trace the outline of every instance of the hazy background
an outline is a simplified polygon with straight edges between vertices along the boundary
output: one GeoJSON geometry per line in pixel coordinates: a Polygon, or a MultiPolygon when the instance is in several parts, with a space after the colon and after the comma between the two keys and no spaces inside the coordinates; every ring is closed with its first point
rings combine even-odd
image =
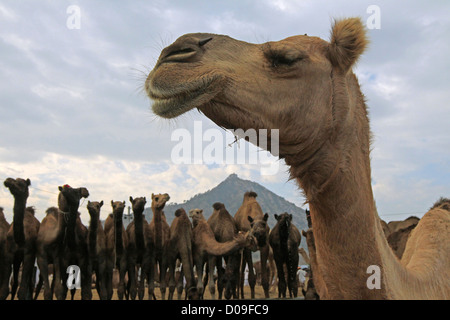
{"type": "MultiPolygon", "coordinates": [[[[257,43],[281,39],[298,34],[316,35],[328,41],[332,19],[359,15],[365,22],[370,16],[366,9],[371,5],[377,5],[381,11],[380,29],[369,30],[370,46],[355,69],[368,103],[374,140],[372,155],[373,188],[380,217],[388,221],[402,219],[412,215],[422,216],[439,196],[450,196],[450,93],[449,89],[450,51],[450,1],[297,1],[293,0],[185,1],[3,1],[0,8],[0,180],[10,177],[30,178],[32,182],[28,204],[36,206],[38,219],[43,219],[47,207],[56,205],[58,186],[67,183],[74,187],[85,186],[90,190],[89,201],[104,200],[103,217],[110,212],[110,200],[128,200],[129,196],[149,196],[153,193],[167,192],[176,203],[212,188],[232,173],[259,183],[303,208],[304,200],[294,182],[288,182],[287,168],[281,160],[278,175],[261,176],[258,165],[177,165],[171,161],[171,150],[177,143],[170,140],[171,132],[179,127],[192,131],[194,120],[202,121],[203,130],[217,127],[204,116],[194,110],[180,119],[169,122],[158,119],[151,113],[151,103],[142,89],[147,73],[152,69],[161,49],[186,32],[204,32],[226,34],[240,40],[257,43]],[[69,29],[71,14],[66,11],[71,4],[80,9],[79,29],[69,29]]],[[[13,198],[3,184],[0,188],[0,206],[4,207],[7,219],[11,223],[13,198]]],[[[81,208],[83,222],[89,222],[85,201],[81,208]]]]}

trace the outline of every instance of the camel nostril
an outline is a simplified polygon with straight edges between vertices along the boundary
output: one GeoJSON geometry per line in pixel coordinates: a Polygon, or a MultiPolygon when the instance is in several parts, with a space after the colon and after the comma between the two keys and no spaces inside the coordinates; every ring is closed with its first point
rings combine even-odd
{"type": "Polygon", "coordinates": [[[198,44],[200,48],[201,47],[205,45],[205,44],[212,40],[212,37],[208,37],[210,38],[207,38],[199,40],[198,44]]]}

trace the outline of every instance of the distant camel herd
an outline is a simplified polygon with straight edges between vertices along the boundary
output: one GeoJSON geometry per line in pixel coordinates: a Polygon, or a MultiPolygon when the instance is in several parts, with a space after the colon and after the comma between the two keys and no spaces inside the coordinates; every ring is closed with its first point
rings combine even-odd
{"type": "Polygon", "coordinates": [[[170,198],[168,194],[151,194],[152,221],[147,222],[143,213],[147,202],[145,197],[130,198],[134,219],[125,229],[122,219],[126,201],[111,201],[111,212],[102,226],[100,214],[104,201],[88,201],[87,206],[91,221],[87,227],[81,222],[79,210],[80,199],[90,197],[87,188],[74,188],[68,185],[59,186],[58,207],[49,207],[41,223],[34,217],[34,208],[26,205],[29,194],[30,179],[8,178],[3,182],[14,198],[13,219],[11,226],[6,220],[2,207],[0,212],[0,300],[17,297],[22,300],[37,299],[42,288],[44,299],[66,300],[69,290],[73,299],[76,288],[68,287],[68,267],[74,265],[78,267],[82,300],[91,300],[93,283],[100,299],[109,300],[113,298],[115,288],[118,299],[143,299],[147,287],[149,299],[155,299],[155,283],[159,283],[162,299],[166,299],[166,288],[169,287],[168,299],[172,299],[176,288],[179,300],[184,289],[186,299],[202,299],[204,291],[208,285],[211,299],[215,299],[216,286],[219,299],[244,298],[244,271],[247,266],[251,298],[255,298],[256,276],[251,253],[260,250],[259,270],[265,297],[269,299],[269,274],[275,275],[274,264],[278,275],[278,297],[286,297],[287,287],[290,297],[297,297],[298,288],[297,273],[301,236],[299,231],[292,223],[292,215],[287,213],[275,214],[276,225],[271,231],[267,223],[269,215],[264,213],[256,200],[257,194],[253,192],[246,192],[241,206],[233,218],[222,203],[213,203],[213,213],[207,221],[203,215],[203,209],[190,209],[189,214],[182,208],[176,210],[172,225],[168,224],[163,209],[170,198]],[[35,262],[39,268],[39,282],[35,285],[35,262]],[[183,277],[176,274],[177,264],[181,269],[183,277]],[[113,282],[113,273],[118,274],[118,279],[113,282]]]}
{"type": "MultiPolygon", "coordinates": [[[[227,211],[223,203],[214,203],[212,216],[206,221],[202,209],[190,209],[189,216],[183,208],[176,210],[172,225],[168,225],[163,209],[170,198],[168,194],[152,194],[153,219],[149,224],[143,214],[146,203],[146,197],[130,198],[134,219],[125,230],[122,219],[126,201],[111,201],[112,212],[107,218],[103,226],[100,220],[100,212],[104,202],[88,201],[87,208],[91,219],[88,228],[82,224],[78,210],[80,199],[89,197],[89,191],[85,188],[73,188],[69,185],[59,186],[58,207],[48,208],[44,219],[40,222],[34,217],[34,208],[26,205],[29,192],[30,180],[7,178],[4,183],[14,197],[13,220],[11,225],[6,221],[2,207],[0,212],[0,299],[15,298],[16,294],[20,300],[36,299],[44,286],[44,299],[66,300],[68,290],[67,282],[68,278],[67,268],[72,265],[78,266],[80,273],[81,298],[87,300],[92,299],[92,282],[101,300],[112,300],[114,287],[118,299],[143,299],[147,286],[149,299],[155,299],[155,282],[159,283],[162,299],[166,299],[166,288],[169,287],[168,299],[173,299],[175,288],[180,300],[184,289],[186,299],[202,299],[207,284],[211,300],[216,298],[215,292],[217,286],[218,298],[235,299],[244,298],[244,270],[248,270],[248,282],[251,292],[251,298],[255,299],[255,287],[258,277],[264,291],[265,299],[270,297],[269,291],[275,277],[278,288],[278,298],[286,298],[286,290],[291,298],[297,297],[299,283],[297,275],[300,253],[308,265],[311,259],[304,249],[300,248],[301,234],[292,221],[292,215],[287,213],[275,214],[276,224],[271,230],[267,223],[269,215],[264,213],[256,199],[256,192],[246,192],[241,206],[234,217],[227,211]],[[34,272],[35,260],[39,269],[39,282],[35,285],[34,272]],[[252,254],[260,250],[261,259],[253,265],[252,254]]],[[[411,217],[401,222],[382,223],[388,240],[395,253],[401,258],[407,238],[420,219],[411,217]]],[[[306,299],[319,299],[313,280],[311,267],[301,291],[306,299]]],[[[309,211],[306,211],[309,230],[302,232],[314,260],[315,247],[309,211]]],[[[74,299],[75,288],[70,291],[74,299]]]]}

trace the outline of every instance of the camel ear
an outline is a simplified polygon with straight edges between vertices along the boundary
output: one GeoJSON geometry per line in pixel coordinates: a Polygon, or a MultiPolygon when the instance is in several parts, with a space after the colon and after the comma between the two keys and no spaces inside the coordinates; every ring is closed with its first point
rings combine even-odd
{"type": "Polygon", "coordinates": [[[154,197],[154,193],[153,192],[151,196],[153,200],[154,197]]]}
{"type": "Polygon", "coordinates": [[[113,202],[114,203],[112,199],[111,201],[111,205],[113,206],[113,202]]]}
{"type": "Polygon", "coordinates": [[[265,213],[263,220],[267,222],[269,217],[269,214],[267,213],[265,213]]]}
{"type": "Polygon", "coordinates": [[[132,204],[133,200],[132,196],[129,197],[129,198],[129,199],[132,204]]]}
{"type": "Polygon", "coordinates": [[[293,215],[291,214],[289,214],[289,220],[292,221],[293,217],[293,215]]]}
{"type": "Polygon", "coordinates": [[[104,203],[103,200],[102,200],[99,205],[101,206],[99,207],[102,207],[104,203]]]}
{"type": "Polygon", "coordinates": [[[124,206],[126,203],[126,201],[123,201],[124,206]]]}
{"type": "Polygon", "coordinates": [[[277,214],[274,214],[275,219],[278,221],[280,218],[281,217],[277,214]]]}
{"type": "Polygon", "coordinates": [[[203,209],[202,209],[198,211],[201,213],[203,213],[203,209]]]}
{"type": "Polygon", "coordinates": [[[307,235],[305,231],[303,229],[302,231],[302,235],[306,238],[307,235]]]}
{"type": "Polygon", "coordinates": [[[31,182],[29,178],[26,180],[27,186],[30,186],[31,184],[31,182]]]}
{"type": "Polygon", "coordinates": [[[367,47],[368,41],[364,26],[360,18],[348,18],[350,19],[336,20],[332,28],[330,44],[328,50],[328,57],[332,64],[343,72],[347,72],[357,60],[367,47]]]}
{"type": "Polygon", "coordinates": [[[61,191],[63,190],[63,187],[62,186],[58,186],[58,190],[61,191]]]}

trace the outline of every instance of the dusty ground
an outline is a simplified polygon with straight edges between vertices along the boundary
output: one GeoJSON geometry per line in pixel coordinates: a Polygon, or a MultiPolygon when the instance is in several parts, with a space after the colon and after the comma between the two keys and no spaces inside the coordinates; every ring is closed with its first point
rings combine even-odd
{"type": "MultiPolygon", "coordinates": [[[[264,292],[261,286],[257,285],[255,288],[255,299],[264,299],[264,292]]],[[[244,290],[244,294],[246,299],[250,299],[250,287],[245,285],[244,290]]],[[[94,288],[92,291],[93,296],[93,300],[100,300],[96,290],[94,288]]],[[[155,289],[155,294],[158,300],[162,299],[161,298],[160,291],[159,287],[155,289]]],[[[270,298],[277,298],[278,296],[277,290],[273,292],[270,292],[270,298]]],[[[208,287],[206,288],[205,293],[205,299],[210,299],[210,295],[208,287]]],[[[80,290],[77,290],[75,296],[75,300],[80,300],[81,296],[80,295],[80,290]]],[[[37,300],[43,300],[43,293],[42,290],[37,300]]],[[[116,291],[114,289],[113,300],[118,300],[117,297],[116,291]]],[[[144,298],[148,299],[147,290],[144,298]]],[[[166,289],[166,300],[168,293],[168,289],[166,289]]],[[[177,295],[175,291],[174,298],[177,299],[177,295]]],[[[299,291],[300,298],[302,295],[300,289],[299,291]]],[[[216,290],[216,298],[218,296],[216,290]]],[[[184,297],[184,291],[183,293],[183,299],[184,297]]],[[[68,295],[68,296],[70,300],[70,295],[68,295]]]]}

